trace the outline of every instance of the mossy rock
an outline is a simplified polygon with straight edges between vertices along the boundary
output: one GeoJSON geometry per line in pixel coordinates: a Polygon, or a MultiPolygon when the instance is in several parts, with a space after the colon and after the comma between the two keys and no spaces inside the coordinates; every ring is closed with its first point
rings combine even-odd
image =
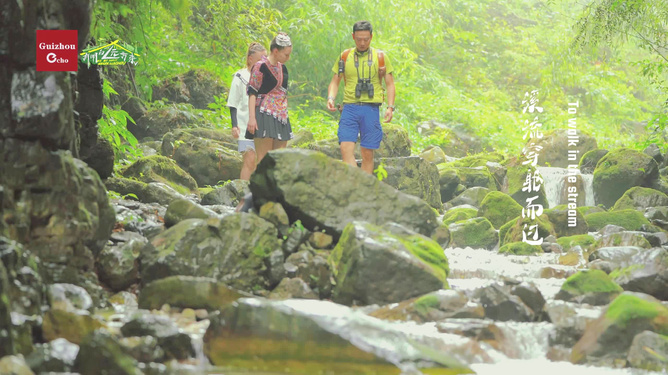
{"type": "Polygon", "coordinates": [[[447,205],[451,207],[464,205],[468,205],[480,208],[481,203],[490,191],[491,190],[485,187],[475,186],[477,187],[468,188],[447,203],[447,205]]]}
{"type": "Polygon", "coordinates": [[[309,148],[309,146],[315,142],[315,139],[313,133],[306,129],[302,129],[293,133],[294,135],[292,139],[288,141],[287,146],[289,148],[309,148]]]}
{"type": "Polygon", "coordinates": [[[507,222],[511,219],[521,215],[522,207],[513,199],[507,194],[497,191],[493,191],[488,193],[482,201],[481,206],[476,216],[478,216],[487,218],[492,224],[497,229],[507,222]]]}
{"type": "Polygon", "coordinates": [[[602,212],[606,212],[607,211],[603,208],[599,206],[578,206],[577,209],[581,214],[585,216],[592,213],[602,212]]]}
{"type": "Polygon", "coordinates": [[[578,167],[583,174],[592,174],[594,171],[597,164],[609,151],[604,149],[594,149],[596,150],[591,150],[585,153],[581,158],[578,167]]]}
{"type": "Polygon", "coordinates": [[[554,226],[555,232],[558,237],[584,234],[588,233],[588,226],[584,215],[576,209],[568,209],[566,205],[561,205],[553,208],[545,210],[544,213],[549,219],[554,226]]]}
{"type": "Polygon", "coordinates": [[[431,146],[420,153],[420,157],[429,162],[436,165],[444,163],[447,161],[447,157],[442,149],[438,147],[431,146]]]}
{"type": "Polygon", "coordinates": [[[450,246],[455,247],[464,247],[468,246],[474,248],[482,248],[490,250],[498,243],[498,234],[489,220],[485,218],[477,217],[471,219],[460,221],[450,224],[448,228],[451,234],[451,241],[450,246]]]}
{"type": "Polygon", "coordinates": [[[166,157],[158,155],[155,155],[140,159],[125,169],[122,173],[124,177],[138,180],[145,183],[156,182],[165,183],[181,194],[187,194],[191,193],[198,194],[197,185],[196,181],[185,171],[177,165],[175,161],[166,157]]]}
{"type": "Polygon", "coordinates": [[[455,168],[447,167],[445,163],[437,165],[439,176],[439,182],[442,202],[446,202],[450,200],[456,196],[457,187],[461,185],[461,180],[455,168]]]}
{"type": "Polygon", "coordinates": [[[523,207],[527,205],[527,200],[537,196],[539,197],[531,201],[534,204],[540,204],[544,208],[549,208],[549,207],[544,184],[541,184],[540,190],[537,192],[528,192],[522,190],[528,173],[535,173],[535,170],[529,165],[523,165],[518,162],[512,162],[507,167],[507,172],[508,194],[519,204],[523,207]]]}
{"type": "Polygon", "coordinates": [[[660,301],[646,294],[629,292],[624,292],[613,300],[601,316],[596,320],[588,324],[582,337],[573,347],[570,360],[574,363],[583,363],[589,360],[595,360],[605,357],[611,357],[626,360],[629,349],[635,336],[645,331],[649,331],[668,336],[668,307],[664,306],[660,301]]]}
{"type": "Polygon", "coordinates": [[[623,292],[622,287],[615,283],[605,272],[595,269],[591,269],[578,272],[571,276],[565,281],[560,290],[555,297],[557,299],[582,303],[588,303],[594,305],[604,305],[609,303],[617,296],[623,292]]]}
{"type": "Polygon", "coordinates": [[[497,152],[492,152],[490,153],[480,153],[473,155],[466,156],[457,160],[450,162],[446,163],[445,162],[446,166],[455,167],[476,168],[474,167],[486,167],[488,162],[493,162],[500,163],[504,161],[504,156],[497,152]]]}
{"type": "Polygon", "coordinates": [[[557,238],[557,243],[562,246],[562,248],[566,251],[576,246],[580,246],[584,251],[596,242],[595,238],[588,234],[583,234],[579,235],[576,235],[564,237],[557,238]]]}
{"type": "Polygon", "coordinates": [[[231,289],[224,284],[214,279],[203,277],[179,276],[172,276],[165,278],[156,280],[146,285],[141,291],[138,301],[139,308],[144,309],[159,309],[165,304],[175,307],[185,308],[215,310],[219,310],[224,308],[241,297],[239,293],[231,289]]]}
{"type": "Polygon", "coordinates": [[[52,309],[44,315],[43,328],[43,333],[44,337],[48,342],[59,338],[63,338],[75,344],[80,344],[87,335],[104,326],[101,322],[89,315],[81,315],[73,312],[57,309],[52,309]]]}
{"type": "Polygon", "coordinates": [[[496,182],[490,171],[485,167],[476,167],[474,168],[460,167],[455,169],[460,179],[460,183],[468,188],[477,187],[482,187],[486,188],[490,190],[497,190],[496,182]]]}
{"type": "Polygon", "coordinates": [[[630,210],[620,210],[612,212],[602,212],[589,214],[585,216],[590,231],[597,231],[610,224],[620,226],[628,230],[640,230],[643,225],[650,225],[649,221],[645,218],[643,214],[635,210],[630,210]]]}
{"type": "Polygon", "coordinates": [[[105,181],[105,185],[108,191],[114,191],[126,199],[134,199],[134,197],[141,202],[146,203],[158,203],[167,206],[172,200],[184,197],[168,185],[161,183],[146,183],[131,179],[123,178],[110,178],[105,181]]]}
{"type": "Polygon", "coordinates": [[[360,304],[387,303],[398,302],[433,291],[448,287],[446,279],[449,273],[448,261],[440,245],[427,237],[394,224],[380,227],[367,223],[353,221],[346,226],[338,243],[328,258],[335,284],[331,297],[335,302],[348,305],[355,303],[360,304]]]}
{"type": "Polygon", "coordinates": [[[598,163],[594,172],[593,186],[596,202],[603,204],[606,207],[612,207],[618,199],[622,197],[627,190],[636,186],[649,186],[658,176],[658,165],[653,158],[639,151],[625,148],[620,148],[611,151],[602,158],[598,163]]]}
{"type": "Polygon", "coordinates": [[[664,206],[668,206],[668,196],[662,192],[649,188],[640,187],[636,186],[626,191],[622,197],[618,200],[610,211],[617,211],[627,209],[635,209],[641,211],[651,207],[664,206]]]}
{"type": "Polygon", "coordinates": [[[446,226],[455,222],[466,220],[474,218],[478,216],[478,211],[474,208],[459,207],[455,207],[447,211],[444,215],[442,221],[446,226]]]}
{"type": "Polygon", "coordinates": [[[509,243],[504,245],[499,249],[499,253],[502,254],[525,255],[532,255],[539,254],[543,253],[541,246],[535,245],[531,245],[525,242],[517,242],[509,243]]]}
{"type": "Polygon", "coordinates": [[[440,191],[439,176],[436,166],[417,156],[411,157],[389,158],[377,158],[375,162],[374,169],[382,165],[387,173],[387,177],[382,180],[384,182],[404,193],[412,195],[422,199],[438,210],[442,210],[442,203],[440,191]]]}
{"type": "Polygon", "coordinates": [[[592,245],[591,250],[596,250],[605,247],[611,247],[628,246],[648,249],[652,247],[648,240],[639,232],[620,232],[607,235],[600,238],[592,245]]]}
{"type": "Polygon", "coordinates": [[[165,214],[164,219],[165,224],[168,228],[186,219],[205,219],[218,217],[218,215],[213,211],[195,203],[187,199],[177,198],[170,202],[165,214]]]}
{"type": "Polygon", "coordinates": [[[500,246],[502,246],[508,243],[523,241],[523,231],[529,239],[533,240],[533,230],[530,230],[532,226],[537,225],[538,233],[538,238],[544,238],[552,235],[556,235],[553,225],[545,215],[541,215],[534,220],[528,217],[525,218],[519,217],[503,225],[499,230],[500,246]],[[526,233],[524,227],[526,224],[526,233]]]}

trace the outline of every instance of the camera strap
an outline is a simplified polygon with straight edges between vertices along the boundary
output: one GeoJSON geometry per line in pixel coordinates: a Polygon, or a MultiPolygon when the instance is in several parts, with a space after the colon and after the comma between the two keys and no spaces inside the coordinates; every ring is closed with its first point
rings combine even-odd
{"type": "MultiPolygon", "coordinates": [[[[367,64],[369,68],[369,81],[371,78],[371,68],[373,64],[373,51],[371,47],[369,47],[368,52],[368,59],[367,64]]],[[[357,71],[358,83],[360,79],[359,66],[359,59],[358,57],[359,55],[357,51],[355,51],[354,56],[354,64],[357,71]]],[[[364,77],[364,69],[362,65],[362,77],[364,77]]]]}

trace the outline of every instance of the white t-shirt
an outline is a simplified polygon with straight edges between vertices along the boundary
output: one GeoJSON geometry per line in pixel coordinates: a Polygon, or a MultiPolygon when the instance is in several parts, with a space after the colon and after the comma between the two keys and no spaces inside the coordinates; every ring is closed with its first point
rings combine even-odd
{"type": "Polygon", "coordinates": [[[247,87],[248,82],[250,78],[250,73],[245,67],[235,73],[232,81],[228,98],[227,105],[229,107],[233,107],[237,109],[237,122],[240,133],[240,139],[244,139],[244,135],[246,131],[249,118],[247,87]]]}

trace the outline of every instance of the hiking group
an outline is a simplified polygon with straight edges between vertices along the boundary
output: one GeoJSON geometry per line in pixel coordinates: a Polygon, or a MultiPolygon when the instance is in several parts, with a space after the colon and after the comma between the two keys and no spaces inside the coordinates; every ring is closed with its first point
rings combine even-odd
{"type": "MultiPolygon", "coordinates": [[[[268,151],[286,147],[287,141],[293,137],[288,114],[288,70],[285,64],[289,59],[292,51],[292,43],[288,34],[280,32],[271,42],[269,53],[258,43],[253,43],[249,46],[246,58],[246,67],[234,73],[227,104],[230,110],[233,136],[238,140],[238,149],[243,155],[243,165],[240,178],[247,180],[268,151]]],[[[337,111],[335,101],[341,80],[344,80],[343,105],[337,133],[343,162],[357,167],[354,152],[355,145],[359,137],[362,160],[361,169],[372,174],[374,162],[374,151],[379,148],[384,134],[380,120],[380,108],[387,98],[387,105],[384,115],[384,122],[390,122],[393,116],[395,95],[392,63],[382,51],[370,47],[374,32],[368,20],[354,23],[352,35],[355,46],[342,52],[332,69],[334,74],[328,87],[327,110],[337,111]]]]}

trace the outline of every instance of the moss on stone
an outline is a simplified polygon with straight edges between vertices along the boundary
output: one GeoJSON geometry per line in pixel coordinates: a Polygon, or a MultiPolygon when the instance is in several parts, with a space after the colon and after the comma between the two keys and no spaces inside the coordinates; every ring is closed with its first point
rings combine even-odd
{"type": "Polygon", "coordinates": [[[607,211],[603,208],[598,206],[578,206],[576,210],[585,216],[592,213],[603,212],[607,211]]]}
{"type": "Polygon", "coordinates": [[[588,293],[598,293],[623,292],[623,289],[617,284],[603,271],[595,269],[581,271],[569,277],[564,283],[560,289],[573,295],[582,295],[588,293]]]}
{"type": "Polygon", "coordinates": [[[523,241],[523,232],[529,234],[528,231],[531,226],[538,225],[538,238],[544,238],[552,235],[556,235],[553,225],[545,215],[541,215],[534,220],[528,217],[525,218],[519,217],[510,222],[510,225],[507,223],[503,225],[499,231],[500,236],[503,234],[503,237],[500,237],[500,244],[502,246],[508,243],[523,241]],[[526,226],[526,232],[525,229],[525,224],[526,226]]]}
{"type": "Polygon", "coordinates": [[[653,322],[657,333],[664,335],[668,334],[668,308],[664,306],[659,302],[652,302],[632,294],[625,293],[617,297],[609,306],[605,313],[605,317],[621,327],[625,327],[626,325],[638,320],[648,320],[653,322]]]}
{"type": "Polygon", "coordinates": [[[460,159],[450,162],[444,164],[451,167],[467,167],[465,168],[484,167],[489,162],[494,162],[499,163],[504,160],[504,156],[497,152],[493,152],[489,153],[481,153],[464,157],[460,159]]]}
{"type": "Polygon", "coordinates": [[[171,159],[160,155],[153,155],[138,160],[133,164],[126,168],[122,173],[124,177],[132,178],[145,183],[156,182],[165,183],[181,194],[198,193],[197,184],[194,179],[171,159]]]}
{"type": "Polygon", "coordinates": [[[449,227],[451,234],[451,245],[461,247],[469,246],[473,248],[482,247],[488,249],[492,249],[498,242],[498,236],[496,231],[489,220],[485,218],[480,218],[478,217],[470,219],[456,222],[449,227]]]}
{"type": "Polygon", "coordinates": [[[448,225],[460,221],[462,221],[477,217],[478,210],[471,208],[466,208],[463,207],[459,208],[454,208],[444,213],[443,220],[443,225],[448,225]]]}
{"type": "Polygon", "coordinates": [[[497,191],[493,191],[488,193],[482,201],[480,209],[476,215],[487,218],[492,224],[497,229],[511,219],[521,215],[522,207],[507,194],[497,191]]]}
{"type": "Polygon", "coordinates": [[[636,186],[626,191],[622,197],[621,197],[609,211],[617,211],[627,209],[635,209],[639,208],[643,209],[651,207],[668,205],[668,196],[662,192],[654,189],[636,186]]]}
{"type": "Polygon", "coordinates": [[[414,303],[414,308],[416,312],[423,316],[427,314],[430,309],[437,308],[440,306],[440,302],[437,296],[433,294],[428,294],[418,298],[414,303]]]}
{"type": "Polygon", "coordinates": [[[533,200],[533,204],[540,204],[545,208],[549,207],[544,185],[541,185],[539,193],[522,191],[528,173],[533,173],[530,165],[523,165],[518,162],[514,163],[510,163],[507,168],[508,194],[520,205],[526,205],[527,199],[538,195],[537,199],[533,200]]]}
{"type": "Polygon", "coordinates": [[[588,234],[580,234],[582,235],[577,235],[558,238],[557,243],[562,246],[563,250],[568,250],[575,246],[579,246],[583,249],[587,248],[595,243],[594,237],[588,234]]]}
{"type": "Polygon", "coordinates": [[[606,207],[612,207],[619,198],[622,197],[627,190],[635,186],[642,186],[658,176],[658,166],[655,160],[648,155],[636,150],[625,148],[620,148],[611,151],[599,160],[594,171],[593,187],[597,200],[606,207]]]}
{"type": "Polygon", "coordinates": [[[425,262],[429,265],[444,283],[444,286],[447,286],[447,277],[450,271],[448,261],[441,246],[432,239],[418,235],[414,235],[406,237],[395,236],[391,235],[396,239],[402,243],[411,253],[425,262]]]}
{"type": "Polygon", "coordinates": [[[521,242],[515,242],[506,244],[502,246],[499,250],[500,254],[528,255],[533,255],[543,253],[542,247],[535,245],[531,245],[525,242],[519,241],[521,242]]]}
{"type": "Polygon", "coordinates": [[[590,231],[597,231],[610,224],[620,226],[628,230],[639,230],[644,225],[649,225],[649,222],[640,211],[626,209],[628,210],[622,210],[611,212],[602,212],[589,214],[585,216],[590,231]]]}

